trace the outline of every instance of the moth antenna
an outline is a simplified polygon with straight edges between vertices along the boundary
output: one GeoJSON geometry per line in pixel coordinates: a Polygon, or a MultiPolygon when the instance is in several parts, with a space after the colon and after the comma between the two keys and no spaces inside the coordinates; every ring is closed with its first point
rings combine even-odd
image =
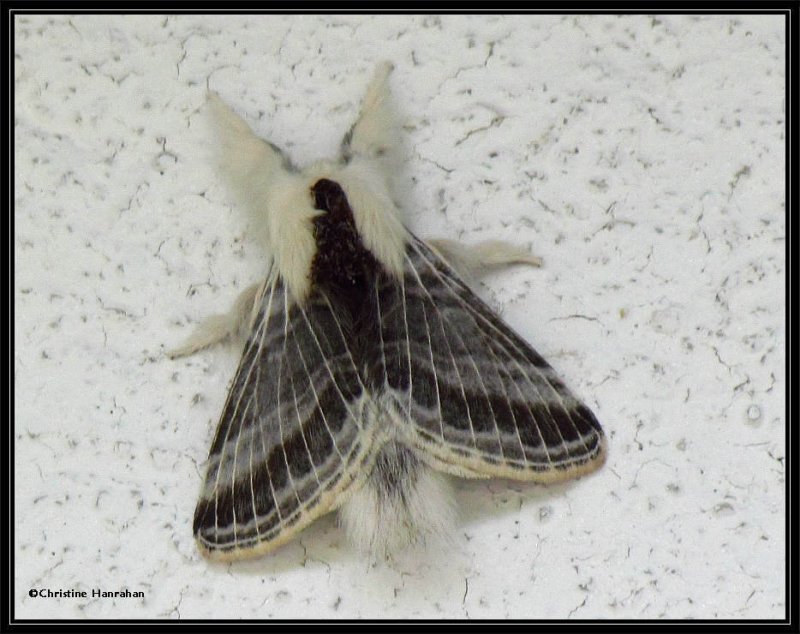
{"type": "Polygon", "coordinates": [[[388,79],[394,68],[392,63],[385,61],[377,66],[367,89],[358,119],[344,137],[342,142],[341,153],[343,159],[348,162],[355,156],[371,160],[389,159],[396,160],[400,158],[398,151],[401,145],[396,128],[396,118],[389,92],[388,79]]]}
{"type": "Polygon", "coordinates": [[[241,205],[248,211],[255,238],[267,247],[267,254],[276,265],[281,277],[286,284],[293,300],[302,301],[309,293],[308,270],[316,248],[311,229],[311,220],[321,212],[314,208],[305,181],[286,155],[275,145],[256,136],[245,121],[231,110],[215,93],[210,93],[208,100],[209,111],[216,131],[216,164],[241,205]]]}
{"type": "Polygon", "coordinates": [[[207,102],[207,110],[213,130],[214,150],[214,164],[237,200],[248,212],[253,225],[262,240],[269,241],[268,224],[266,220],[269,196],[276,180],[281,174],[294,171],[291,161],[277,146],[258,137],[252,130],[244,119],[237,114],[214,92],[209,92],[207,102]]]}

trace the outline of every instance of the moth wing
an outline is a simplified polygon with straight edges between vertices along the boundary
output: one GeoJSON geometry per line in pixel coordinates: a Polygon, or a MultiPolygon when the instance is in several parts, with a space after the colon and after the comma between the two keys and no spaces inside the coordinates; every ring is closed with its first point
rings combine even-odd
{"type": "Polygon", "coordinates": [[[303,307],[290,303],[280,282],[274,280],[264,285],[259,309],[225,405],[209,455],[206,479],[194,516],[194,533],[202,552],[213,559],[230,560],[262,554],[287,541],[316,518],[338,506],[342,493],[354,483],[369,452],[369,435],[363,432],[364,389],[328,301],[321,295],[312,296],[303,307]]]}
{"type": "Polygon", "coordinates": [[[559,481],[595,470],[604,460],[605,447],[604,434],[593,413],[571,393],[548,363],[468,288],[453,269],[426,244],[412,236],[407,250],[403,283],[384,282],[377,291],[381,322],[382,370],[397,422],[413,444],[420,448],[434,468],[465,477],[499,477],[546,482],[559,481]]]}

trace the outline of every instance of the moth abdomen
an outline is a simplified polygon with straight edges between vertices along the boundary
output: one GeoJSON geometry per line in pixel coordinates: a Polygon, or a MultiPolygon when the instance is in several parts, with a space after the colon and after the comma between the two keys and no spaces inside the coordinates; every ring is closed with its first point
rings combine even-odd
{"type": "Polygon", "coordinates": [[[385,555],[409,545],[424,541],[429,537],[445,537],[452,526],[455,514],[450,484],[442,475],[435,472],[422,460],[413,449],[395,441],[389,441],[380,448],[363,486],[353,491],[339,510],[340,518],[352,540],[360,547],[377,555],[385,555]]]}

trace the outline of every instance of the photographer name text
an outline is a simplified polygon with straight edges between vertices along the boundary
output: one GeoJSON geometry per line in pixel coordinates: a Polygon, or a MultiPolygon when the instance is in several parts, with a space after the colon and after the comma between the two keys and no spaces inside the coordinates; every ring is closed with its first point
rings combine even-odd
{"type": "Polygon", "coordinates": [[[104,590],[97,588],[90,590],[60,589],[54,590],[47,588],[31,588],[27,594],[33,598],[144,598],[144,591],[131,591],[126,589],[111,591],[104,590]]]}

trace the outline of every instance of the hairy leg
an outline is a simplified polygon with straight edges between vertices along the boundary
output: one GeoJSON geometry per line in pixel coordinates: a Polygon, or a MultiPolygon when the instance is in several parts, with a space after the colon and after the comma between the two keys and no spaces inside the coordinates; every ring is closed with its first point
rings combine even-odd
{"type": "Polygon", "coordinates": [[[231,337],[244,335],[245,326],[248,326],[253,317],[263,284],[253,284],[240,293],[229,312],[225,314],[214,315],[201,322],[190,336],[179,346],[168,351],[167,355],[173,359],[193,354],[198,351],[221,342],[231,337]]]}
{"type": "Polygon", "coordinates": [[[427,241],[437,252],[461,274],[469,278],[476,278],[483,274],[505,267],[520,264],[539,267],[543,264],[541,258],[532,255],[523,247],[499,240],[489,240],[480,242],[473,245],[465,245],[454,240],[442,239],[435,239],[427,241]]]}

